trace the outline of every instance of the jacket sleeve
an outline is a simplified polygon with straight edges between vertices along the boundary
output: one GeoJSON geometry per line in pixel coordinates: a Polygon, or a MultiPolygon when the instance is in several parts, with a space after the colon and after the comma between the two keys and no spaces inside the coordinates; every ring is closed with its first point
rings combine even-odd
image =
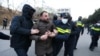
{"type": "Polygon", "coordinates": [[[0,39],[9,40],[10,38],[10,36],[5,34],[1,32],[0,33],[0,39]]]}
{"type": "Polygon", "coordinates": [[[55,25],[52,23],[51,26],[51,32],[54,32],[54,30],[57,30],[55,25]]]}
{"type": "Polygon", "coordinates": [[[28,29],[21,27],[21,23],[20,20],[21,18],[17,16],[13,18],[11,24],[10,29],[10,33],[13,34],[17,34],[26,35],[30,35],[31,34],[31,30],[29,29],[28,29]]]}
{"type": "Polygon", "coordinates": [[[40,36],[36,35],[32,35],[31,37],[30,35],[30,39],[35,40],[40,40],[40,36]]]}
{"type": "Polygon", "coordinates": [[[72,27],[71,31],[71,35],[75,35],[77,33],[76,29],[77,27],[76,26],[76,22],[71,22],[71,27],[72,27]]]}
{"type": "Polygon", "coordinates": [[[66,34],[66,35],[57,34],[55,37],[55,39],[63,40],[67,40],[69,36],[69,35],[66,34]]]}
{"type": "Polygon", "coordinates": [[[56,29],[56,27],[52,22],[52,28],[55,29],[56,29]]]}
{"type": "MultiPolygon", "coordinates": [[[[40,40],[40,36],[38,34],[34,34],[30,36],[30,39],[35,40],[40,40]]],[[[38,23],[34,24],[33,29],[38,29],[38,27],[39,21],[38,23]]]]}

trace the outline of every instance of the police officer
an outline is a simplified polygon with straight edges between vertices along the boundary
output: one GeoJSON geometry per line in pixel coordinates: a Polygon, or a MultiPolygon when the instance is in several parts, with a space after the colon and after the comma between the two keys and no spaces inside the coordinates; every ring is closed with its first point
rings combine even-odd
{"type": "MultiPolygon", "coordinates": [[[[71,18],[69,14],[62,13],[60,16],[61,18],[61,20],[55,20],[55,22],[54,23],[57,29],[58,33],[54,39],[53,40],[53,56],[57,56],[63,45],[64,42],[64,47],[66,47],[68,46],[66,45],[67,43],[67,41],[71,33],[71,24],[69,22],[70,18],[71,18]],[[65,42],[66,42],[66,43],[65,43],[65,42]]],[[[67,53],[67,49],[65,48],[66,52],[64,53],[67,53]]],[[[66,56],[68,54],[63,55],[66,56]]]]}
{"type": "Polygon", "coordinates": [[[100,20],[98,23],[94,24],[91,28],[91,37],[92,35],[91,39],[91,43],[89,48],[92,52],[94,49],[94,48],[98,46],[98,42],[100,34],[100,20]]]}
{"type": "Polygon", "coordinates": [[[71,25],[71,33],[68,39],[68,40],[65,41],[65,49],[64,56],[70,55],[68,56],[74,56],[73,52],[74,53],[75,40],[76,38],[75,37],[76,33],[76,29],[75,22],[72,21],[72,16],[69,20],[69,24],[71,25]]]}
{"type": "Polygon", "coordinates": [[[78,49],[76,48],[78,40],[80,36],[80,32],[82,36],[84,29],[84,25],[81,20],[83,19],[81,18],[83,17],[79,16],[78,21],[76,23],[76,28],[77,26],[76,31],[77,31],[76,38],[75,45],[74,49],[78,49]]]}

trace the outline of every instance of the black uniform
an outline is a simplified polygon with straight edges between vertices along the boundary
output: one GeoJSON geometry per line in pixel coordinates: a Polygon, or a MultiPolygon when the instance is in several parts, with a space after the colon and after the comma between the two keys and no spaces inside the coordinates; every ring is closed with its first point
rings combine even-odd
{"type": "Polygon", "coordinates": [[[79,17],[78,21],[74,24],[76,24],[76,28],[77,34],[75,36],[76,38],[75,45],[74,49],[78,49],[76,47],[78,42],[79,36],[80,38],[80,33],[83,34],[84,30],[84,25],[82,21],[81,22],[81,17],[79,17]]]}
{"type": "Polygon", "coordinates": [[[98,26],[98,24],[99,23],[95,24],[91,27],[91,29],[90,33],[92,37],[91,38],[91,43],[89,48],[92,52],[94,49],[94,48],[98,46],[98,42],[100,34],[100,29],[99,31],[100,27],[100,22],[98,26]]]}
{"type": "Polygon", "coordinates": [[[65,41],[65,49],[64,56],[70,55],[68,56],[74,56],[74,51],[75,41],[76,37],[75,39],[76,31],[75,27],[76,29],[76,27],[74,22],[72,21],[70,21],[71,29],[71,34],[68,39],[68,40],[65,41]]]}
{"type": "MultiPolygon", "coordinates": [[[[69,19],[67,20],[69,21],[65,24],[63,24],[61,20],[58,20],[54,21],[55,25],[57,28],[58,32],[57,36],[53,39],[53,56],[57,56],[63,45],[64,44],[65,51],[64,52],[64,56],[70,55],[68,56],[73,56],[73,53],[75,41],[75,35],[74,37],[75,31],[74,33],[75,27],[73,26],[75,26],[73,22],[71,20],[71,16],[70,15],[66,15],[65,18],[69,19]],[[67,29],[71,30],[71,33],[70,31],[66,32],[66,28],[67,29]]],[[[64,15],[66,14],[61,15],[64,17],[64,15]]]]}

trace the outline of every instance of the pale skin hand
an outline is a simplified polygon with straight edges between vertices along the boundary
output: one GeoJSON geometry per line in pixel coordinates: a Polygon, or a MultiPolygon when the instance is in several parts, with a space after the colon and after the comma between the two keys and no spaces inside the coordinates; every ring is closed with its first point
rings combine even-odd
{"type": "Polygon", "coordinates": [[[55,34],[58,34],[58,31],[55,29],[53,30],[55,34]]]}
{"type": "Polygon", "coordinates": [[[54,37],[56,34],[52,32],[49,36],[50,37],[54,37]]]}
{"type": "Polygon", "coordinates": [[[31,29],[31,34],[35,34],[39,33],[39,30],[37,29],[31,29]]]}
{"type": "Polygon", "coordinates": [[[51,37],[55,37],[58,32],[55,28],[53,31],[53,32],[48,31],[43,35],[39,38],[42,40],[47,40],[48,36],[51,37]]]}
{"type": "Polygon", "coordinates": [[[48,37],[48,33],[47,32],[39,38],[42,40],[47,40],[48,37]]]}

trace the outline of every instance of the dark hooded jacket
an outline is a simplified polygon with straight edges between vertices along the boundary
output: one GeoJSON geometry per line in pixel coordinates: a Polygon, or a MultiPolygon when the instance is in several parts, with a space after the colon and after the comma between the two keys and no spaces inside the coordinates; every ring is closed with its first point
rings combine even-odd
{"type": "Polygon", "coordinates": [[[11,39],[10,38],[10,36],[5,34],[1,32],[0,33],[0,39],[7,40],[11,39]]]}
{"type": "Polygon", "coordinates": [[[22,11],[22,15],[20,16],[15,16],[12,20],[10,28],[10,34],[12,35],[11,40],[11,47],[16,48],[26,48],[30,46],[31,44],[31,39],[30,41],[29,37],[31,34],[31,29],[33,25],[32,18],[33,13],[34,15],[35,10],[36,9],[34,9],[29,5],[25,4],[23,7],[22,11]]]}

